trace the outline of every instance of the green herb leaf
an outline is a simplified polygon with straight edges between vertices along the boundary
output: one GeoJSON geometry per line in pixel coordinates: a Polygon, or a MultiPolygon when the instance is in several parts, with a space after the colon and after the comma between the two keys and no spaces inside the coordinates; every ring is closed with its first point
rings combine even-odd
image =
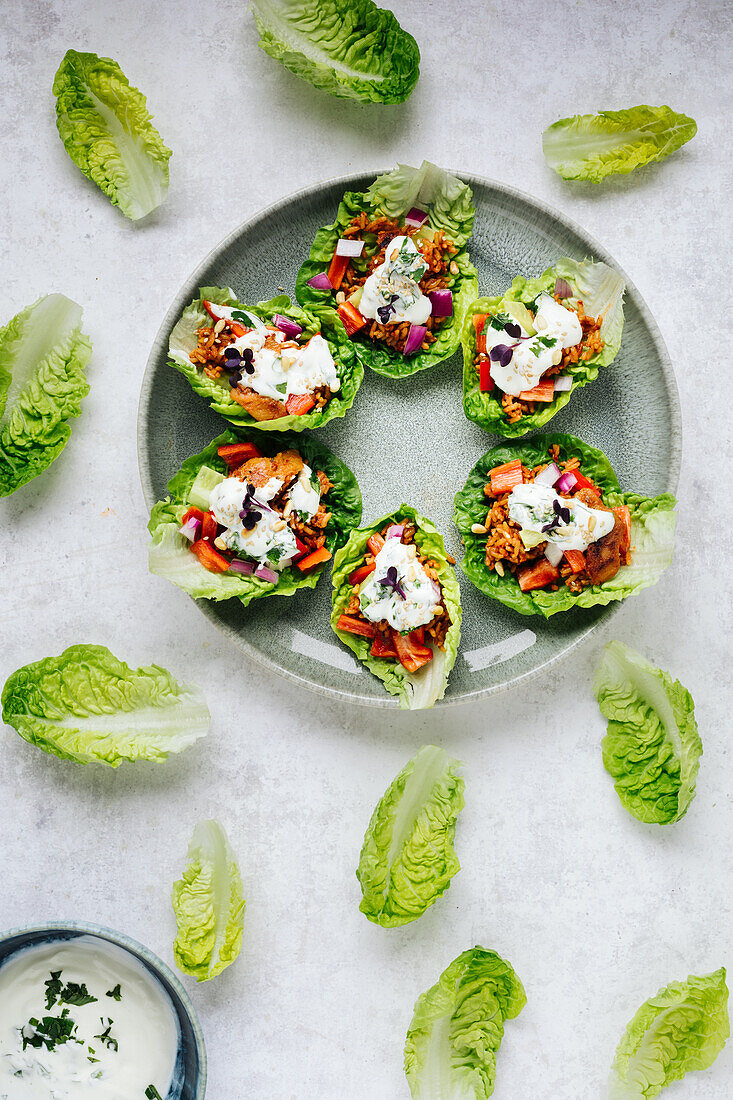
{"type": "Polygon", "coordinates": [[[162,1098],[156,1087],[152,1084],[149,1084],[145,1090],[145,1097],[149,1100],[162,1100],[162,1098]]]}
{"type": "Polygon", "coordinates": [[[50,978],[44,983],[46,987],[46,1010],[50,1009],[56,1002],[62,989],[62,984],[60,980],[61,971],[51,972],[50,978]]]}
{"type": "Polygon", "coordinates": [[[499,312],[489,318],[488,323],[490,326],[498,331],[503,331],[506,325],[507,324],[512,323],[512,319],[507,313],[499,312]]]}
{"type": "MultiPolygon", "coordinates": [[[[100,1034],[94,1035],[94,1038],[99,1040],[109,1049],[113,1049],[116,1053],[118,1050],[118,1042],[115,1038],[111,1036],[111,1029],[114,1022],[111,1018],[107,1018],[107,1027],[100,1034]]],[[[103,1026],[105,1021],[103,1017],[100,1017],[100,1022],[103,1026]]]]}
{"type": "Polygon", "coordinates": [[[117,1001],[121,1001],[121,984],[118,983],[112,990],[106,992],[106,996],[111,998],[117,1001]]]}
{"type": "Polygon", "coordinates": [[[287,391],[287,382],[284,382],[275,386],[276,390],[280,393],[284,395],[287,391]]]}
{"type": "Polygon", "coordinates": [[[59,1000],[63,1003],[79,1006],[95,1002],[99,999],[90,994],[85,983],[80,984],[69,982],[59,994],[59,1000]]]}

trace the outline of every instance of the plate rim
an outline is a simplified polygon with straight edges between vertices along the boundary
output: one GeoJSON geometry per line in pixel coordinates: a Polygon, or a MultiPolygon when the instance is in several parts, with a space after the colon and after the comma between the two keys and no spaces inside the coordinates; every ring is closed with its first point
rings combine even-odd
{"type": "MultiPolygon", "coordinates": [[[[382,168],[372,172],[364,171],[331,177],[299,189],[258,210],[228,233],[207,252],[178,290],[155,335],[142,378],[137,417],[137,450],[138,468],[144,500],[149,513],[156,501],[147,454],[149,415],[157,359],[174,317],[179,318],[181,297],[186,286],[200,284],[201,274],[217,256],[243,234],[282,209],[328,188],[338,187],[345,192],[367,178],[372,179],[389,169],[382,168]]],[[[670,356],[660,329],[643,296],[625,271],[596,238],[575,221],[553,205],[526,192],[491,178],[448,169],[471,187],[477,184],[497,191],[559,222],[585,244],[594,257],[612,266],[624,278],[626,298],[632,298],[650,334],[659,357],[665,386],[670,400],[670,457],[666,490],[676,494],[680,478],[682,450],[682,419],[678,385],[670,356]]],[[[394,710],[400,709],[398,700],[384,692],[384,697],[363,698],[350,691],[319,684],[283,667],[251,645],[229,626],[220,621],[209,601],[195,600],[189,596],[205,616],[236,648],[257,665],[323,697],[360,706],[394,710]]],[[[441,699],[437,706],[446,707],[477,702],[528,682],[566,660],[623,606],[623,600],[606,605],[605,613],[592,623],[568,646],[536,667],[496,684],[457,696],[441,699]]],[[[534,621],[535,616],[524,616],[528,620],[534,621]]]]}

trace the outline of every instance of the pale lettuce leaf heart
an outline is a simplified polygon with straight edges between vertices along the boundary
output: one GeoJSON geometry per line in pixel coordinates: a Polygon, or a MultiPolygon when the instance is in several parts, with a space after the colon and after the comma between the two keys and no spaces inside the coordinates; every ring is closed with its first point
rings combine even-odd
{"type": "Polygon", "coordinates": [[[462,614],[459,585],[453,568],[447,560],[443,538],[431,521],[420,515],[410,506],[403,504],[391,514],[383,517],[367,528],[352,530],[347,543],[335,554],[332,573],[333,588],[331,624],[334,631],[345,645],[350,648],[368,669],[383,682],[387,692],[398,697],[402,708],[413,710],[429,708],[444,697],[450,673],[455,663],[459,646],[462,614]],[[433,646],[433,659],[415,673],[408,672],[398,661],[374,657],[370,654],[371,640],[338,629],[337,622],[349,601],[353,589],[347,578],[363,561],[369,537],[378,532],[389,522],[397,523],[410,518],[416,525],[415,542],[419,550],[436,563],[445,606],[451,621],[446,636],[444,650],[433,646]]]}
{"type": "Polygon", "coordinates": [[[366,192],[376,212],[392,218],[401,218],[416,206],[428,212],[427,223],[431,228],[441,230],[460,248],[465,247],[471,237],[476,213],[471,189],[468,184],[433,163],[424,160],[419,169],[400,164],[394,169],[377,177],[366,192]]]}
{"type": "Polygon", "coordinates": [[[458,773],[459,762],[437,746],[424,746],[396,777],[375,808],[366,833],[356,874],[364,894],[359,908],[370,920],[384,927],[397,927],[417,919],[449,889],[452,878],[461,868],[453,846],[457,818],[464,805],[464,781],[458,773]]]}
{"type": "Polygon", "coordinates": [[[628,1025],[616,1052],[609,1081],[608,1100],[654,1100],[669,1083],[682,1079],[687,1072],[704,1070],[713,1064],[730,1035],[726,970],[722,968],[710,974],[701,976],[690,975],[686,981],[670,983],[642,1005],[628,1025]]]}
{"type": "Polygon", "coordinates": [[[510,964],[493,951],[477,946],[456,958],[443,973],[436,984],[418,998],[406,1039],[404,1053],[404,1067],[413,1100],[487,1100],[495,1091],[497,1054],[504,1034],[504,1020],[517,1017],[526,1004],[526,995],[521,982],[510,964]]]}
{"type": "Polygon", "coordinates": [[[692,118],[673,111],[667,106],[656,107],[640,105],[627,109],[568,117],[553,124],[542,135],[543,152],[550,167],[565,179],[599,183],[611,174],[627,174],[636,168],[652,161],[662,160],[694,137],[698,127],[692,118]]]}
{"type": "Polygon", "coordinates": [[[173,884],[172,901],[177,923],[177,935],[174,942],[174,958],[180,970],[202,982],[214,978],[237,959],[241,949],[245,908],[241,875],[225,831],[217,820],[205,820],[196,825],[188,849],[188,864],[181,879],[173,884]]]}
{"type": "Polygon", "coordinates": [[[259,35],[259,45],[269,55],[299,77],[334,96],[384,104],[399,104],[409,97],[419,77],[420,52],[414,38],[402,28],[392,12],[379,7],[370,0],[253,0],[252,8],[259,35]]]}
{"type": "Polygon", "coordinates": [[[633,649],[615,641],[607,646],[596,676],[594,688],[601,712],[609,721],[603,744],[603,760],[605,768],[613,778],[616,791],[625,809],[639,820],[647,823],[664,824],[679,820],[687,811],[695,793],[695,784],[703,749],[694,714],[694,703],[690,694],[679,681],[652,665],[633,649]]]}
{"type": "Polygon", "coordinates": [[[0,330],[0,496],[8,495],[41,474],[61,453],[72,433],[68,420],[80,414],[82,400],[90,390],[84,372],[92,351],[90,340],[81,332],[82,308],[62,294],[49,294],[24,309],[0,330]]]}
{"type": "Polygon", "coordinates": [[[103,646],[82,644],[69,647],[62,654],[21,667],[8,678],[1,695],[3,721],[14,727],[23,739],[53,755],[82,764],[97,763],[115,767],[126,761],[164,761],[172,753],[180,752],[208,733],[211,717],[201,690],[193,685],[179,683],[164,669],[156,665],[132,669],[103,646]]]}
{"type": "Polygon", "coordinates": [[[93,54],[68,50],[55,76],[52,92],[57,96],[57,127],[67,153],[87,177],[94,182],[125,215],[134,220],[143,218],[163,202],[168,192],[170,151],[152,124],[145,97],[130,83],[116,61],[93,54]]]}

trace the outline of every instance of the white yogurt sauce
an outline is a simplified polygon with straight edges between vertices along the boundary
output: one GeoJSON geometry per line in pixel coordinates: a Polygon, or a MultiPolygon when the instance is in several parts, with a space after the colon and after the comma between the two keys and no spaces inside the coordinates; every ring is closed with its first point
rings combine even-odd
{"type": "Polygon", "coordinates": [[[403,634],[431,621],[440,602],[441,595],[439,586],[429,578],[416,556],[416,546],[403,544],[398,537],[388,538],[375,559],[376,569],[361,586],[359,595],[360,609],[367,619],[374,622],[385,620],[395,629],[403,634]],[[397,579],[404,593],[404,598],[397,593],[391,585],[380,585],[380,581],[385,578],[390,567],[395,567],[397,579]]]}
{"type": "MultiPolygon", "coordinates": [[[[218,523],[227,528],[221,536],[228,548],[279,571],[285,568],[299,552],[293,532],[281,514],[266,507],[282,488],[283,481],[273,476],[263,486],[255,488],[251,506],[262,514],[252,529],[247,529],[240,514],[248,487],[247,482],[231,476],[218,484],[210,492],[209,506],[218,523]]],[[[305,465],[287,495],[293,507],[306,521],[317,513],[320,503],[320,489],[316,490],[317,479],[309,466],[305,465]]]]}
{"type": "MultiPolygon", "coordinates": [[[[333,393],[340,389],[340,380],[328,344],[321,334],[316,334],[303,346],[289,341],[284,332],[271,326],[266,326],[260,321],[259,325],[238,336],[230,346],[240,351],[249,348],[253,353],[252,365],[254,369],[252,373],[242,372],[241,386],[252,389],[259,394],[285,402],[288,396],[309,393],[322,386],[328,386],[333,393]],[[268,336],[272,337],[281,345],[288,341],[288,346],[273,348],[263,347],[268,336]]],[[[244,312],[235,308],[210,303],[214,312],[221,318],[231,320],[233,312],[244,312]]],[[[252,315],[252,321],[259,319],[252,315]]]]}
{"type": "Polygon", "coordinates": [[[120,948],[89,935],[66,941],[40,945],[18,952],[0,967],[0,1100],[113,1100],[144,1099],[145,1089],[152,1084],[165,1099],[171,1086],[179,1044],[179,1025],[172,1003],[163,988],[135,958],[120,948]],[[66,1004],[57,999],[47,1009],[46,982],[57,972],[64,989],[69,982],[86,985],[88,994],[97,1000],[84,1005],[66,1004]],[[59,1018],[65,1010],[74,1026],[69,1039],[35,1046],[28,1042],[23,1051],[23,1038],[37,1040],[56,1025],[44,1025],[46,1017],[59,1018]],[[119,985],[119,1000],[106,995],[119,985]],[[40,1022],[38,1026],[29,1025],[31,1018],[40,1022]]]}
{"type": "MultiPolygon", "coordinates": [[[[537,310],[534,322],[536,336],[517,342],[503,328],[497,329],[489,324],[486,330],[486,343],[487,353],[496,345],[502,344],[513,348],[512,357],[505,367],[498,362],[492,361],[490,371],[492,379],[503,392],[515,396],[538,385],[543,374],[551,367],[559,363],[563,349],[574,346],[582,340],[582,328],[576,312],[563,306],[548,294],[542,293],[537,300],[537,310]]],[[[512,324],[518,324],[523,338],[528,335],[527,330],[512,317],[512,324]]]]}
{"type": "Polygon", "coordinates": [[[428,267],[411,238],[399,235],[391,241],[385,252],[385,259],[366,280],[359,303],[359,310],[364,317],[375,319],[388,324],[406,322],[418,325],[424,324],[431,314],[432,304],[429,298],[423,294],[418,284],[428,267]],[[391,304],[392,308],[387,320],[379,316],[378,310],[391,304]],[[395,301],[390,300],[396,295],[395,301]]]}
{"type": "Polygon", "coordinates": [[[541,533],[542,539],[555,544],[562,550],[576,550],[585,551],[590,544],[597,541],[611,531],[616,523],[613,512],[591,508],[575,498],[565,498],[556,493],[550,486],[534,483],[517,486],[512,490],[508,502],[509,518],[526,531],[541,533]],[[562,519],[551,531],[543,532],[542,528],[556,517],[554,506],[556,500],[561,507],[570,509],[570,522],[566,524],[562,519]]]}

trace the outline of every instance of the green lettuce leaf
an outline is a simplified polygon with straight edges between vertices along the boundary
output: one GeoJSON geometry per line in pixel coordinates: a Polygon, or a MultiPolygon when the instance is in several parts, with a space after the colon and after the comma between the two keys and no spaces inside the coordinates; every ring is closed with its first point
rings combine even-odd
{"type": "Polygon", "coordinates": [[[464,805],[464,780],[456,773],[460,763],[438,747],[425,745],[395,778],[375,809],[367,829],[356,874],[362,889],[361,911],[373,922],[389,928],[401,926],[417,919],[449,888],[452,877],[461,869],[453,845],[457,818],[464,805]]]}
{"type": "Polygon", "coordinates": [[[231,397],[228,382],[210,378],[196,368],[188,356],[197,346],[197,328],[211,324],[211,318],[202,305],[202,300],[234,306],[247,310],[267,322],[277,313],[292,319],[302,326],[304,335],[309,337],[321,331],[321,323],[315,315],[292,304],[287,296],[281,295],[253,306],[238,302],[231,288],[201,287],[200,297],[187,306],[171,333],[169,341],[169,363],[184,375],[194,391],[208,400],[210,407],[237,426],[255,426],[261,431],[298,431],[318,428],[333,419],[343,417],[353,403],[363,378],[363,369],[342,326],[322,333],[334,359],[341,386],[325,406],[303,415],[289,415],[270,421],[257,421],[231,397]]]}
{"type": "Polygon", "coordinates": [[[259,45],[268,55],[281,63],[298,77],[335,96],[385,104],[400,104],[409,97],[419,77],[420,52],[415,39],[403,29],[391,11],[380,8],[370,0],[254,0],[252,7],[260,37],[259,45]]]}
{"type": "Polygon", "coordinates": [[[327,547],[332,553],[344,544],[361,517],[361,494],[354,474],[331,452],[313,438],[295,433],[266,433],[248,429],[237,432],[227,431],[213,440],[202,452],[187,459],[167,485],[167,498],[154,504],[148,526],[152,539],[149,549],[149,568],[151,573],[166,578],[195,598],[205,598],[218,601],[237,596],[246,607],[253,599],[271,595],[291,595],[300,588],[314,588],[327,562],[304,574],[292,565],[282,569],[276,585],[253,576],[231,572],[215,573],[208,571],[190,550],[190,543],[180,533],[181,520],[188,507],[188,494],[200,468],[205,465],[226,475],[228,468],[216,451],[219,446],[244,440],[253,441],[264,455],[272,455],[291,448],[297,450],[312,469],[321,469],[333,484],[327,498],[332,515],[325,530],[327,547]]]}
{"type": "Polygon", "coordinates": [[[127,217],[137,220],[147,215],[164,201],[168,188],[170,151],[152,124],[145,97],[131,85],[118,64],[110,58],[68,50],[55,76],[52,93],[57,96],[57,127],[67,153],[84,174],[98,186],[127,217]]]}
{"type": "Polygon", "coordinates": [[[611,174],[628,174],[636,168],[650,162],[663,159],[693,138],[698,130],[693,118],[672,111],[668,106],[656,107],[641,105],[618,111],[602,111],[596,114],[578,115],[560,120],[549,127],[542,135],[543,151],[549,166],[566,180],[578,179],[597,184],[611,174]]]}
{"type": "Polygon", "coordinates": [[[664,671],[652,665],[631,648],[615,640],[607,646],[596,676],[594,689],[602,714],[610,721],[603,742],[603,760],[605,768],[613,778],[617,793],[625,809],[640,821],[656,824],[672,823],[684,816],[695,794],[695,784],[703,749],[694,714],[694,701],[685,687],[664,671]]]}
{"type": "Polygon", "coordinates": [[[0,496],[7,496],[42,473],[61,453],[72,432],[67,421],[81,413],[81,402],[90,390],[84,372],[92,351],[90,340],[81,332],[82,308],[61,294],[49,294],[18,313],[0,332],[0,496]]]}
{"type": "Polygon", "coordinates": [[[673,982],[645,1001],[629,1024],[616,1052],[609,1084],[609,1100],[654,1100],[667,1085],[684,1077],[688,1071],[710,1068],[730,1036],[726,971],[721,968],[715,972],[702,976],[690,976],[684,982],[673,982]]]}
{"type": "MultiPolygon", "coordinates": [[[[453,317],[436,331],[437,338],[427,351],[407,357],[385,345],[366,339],[354,339],[353,344],[361,361],[376,372],[389,377],[402,378],[435,366],[450,357],[459,346],[462,322],[466,309],[478,292],[476,271],[468,256],[467,245],[472,233],[475,211],[470,186],[425,160],[419,169],[404,165],[378,177],[366,192],[346,192],[341,200],[334,223],[323,227],[317,231],[308,259],[301,267],[296,280],[296,295],[299,302],[323,318],[324,325],[334,331],[345,331],[333,305],[333,291],[320,291],[308,285],[308,280],[328,268],[338,240],[353,217],[365,212],[372,218],[381,215],[397,218],[405,214],[417,203],[428,211],[427,226],[444,231],[460,250],[453,258],[458,268],[457,275],[447,274],[453,294],[453,317]]],[[[376,237],[373,242],[368,242],[365,251],[376,250],[376,237]]]]}
{"type": "Polygon", "coordinates": [[[177,923],[177,935],[174,942],[174,958],[180,970],[202,982],[214,978],[237,959],[241,949],[245,908],[242,880],[234,855],[223,827],[216,819],[197,823],[188,848],[188,865],[181,878],[173,884],[172,901],[177,923]]]}
{"type": "Polygon", "coordinates": [[[466,552],[460,567],[478,589],[523,615],[540,614],[546,618],[574,607],[589,607],[623,599],[657,582],[672,560],[676,517],[674,496],[668,492],[653,498],[620,491],[617,479],[605,455],[599,450],[568,434],[554,433],[535,437],[522,443],[505,444],[491,449],[476,463],[454,501],[454,521],[461,534],[466,552]],[[483,491],[491,468],[519,458],[527,468],[548,461],[548,448],[557,443],[561,462],[575,456],[581,458],[580,470],[603,490],[605,502],[611,507],[626,505],[630,508],[632,557],[631,565],[621,567],[615,577],[601,585],[588,586],[575,595],[564,585],[556,592],[540,590],[522,592],[513,574],[507,571],[502,578],[485,564],[485,538],[470,531],[473,524],[483,524],[488,507],[483,491]]]}
{"type": "Polygon", "coordinates": [[[460,639],[461,610],[459,585],[454,571],[446,557],[443,538],[431,522],[417,513],[413,507],[403,504],[392,513],[381,518],[369,527],[352,530],[347,543],[335,554],[332,573],[334,591],[331,624],[341,641],[350,648],[368,669],[384,683],[386,691],[399,697],[401,707],[414,710],[428,708],[444,696],[450,671],[455,663],[460,639]],[[397,661],[374,657],[370,655],[371,640],[339,630],[336,625],[339,616],[343,613],[353,590],[347,579],[351,572],[362,563],[369,537],[390,522],[397,523],[405,519],[412,520],[416,525],[415,542],[421,552],[436,563],[445,603],[451,622],[446,637],[444,650],[434,647],[432,660],[415,673],[410,673],[397,661]]]}
{"type": "Polygon", "coordinates": [[[469,306],[463,326],[462,340],[464,365],[463,372],[463,402],[466,416],[487,430],[508,437],[517,437],[542,427],[567,404],[575,390],[595,380],[601,367],[609,366],[620,350],[623,326],[623,296],[625,285],[620,275],[603,262],[583,261],[563,258],[536,278],[515,277],[510,289],[502,296],[480,298],[469,306]],[[593,317],[603,316],[600,334],[604,342],[601,352],[586,361],[580,361],[565,371],[572,376],[572,389],[555,394],[553,401],[540,404],[534,413],[510,424],[502,407],[498,390],[480,392],[478,369],[474,362],[477,351],[477,335],[473,320],[474,315],[504,311],[507,302],[520,302],[529,306],[542,291],[552,292],[557,278],[565,279],[573,289],[573,298],[582,300],[586,314],[593,317]]]}
{"type": "Polygon", "coordinates": [[[504,1033],[504,1020],[517,1017],[526,1004],[525,991],[512,966],[493,951],[477,946],[459,955],[441,975],[437,983],[418,998],[407,1034],[404,1051],[404,1067],[413,1100],[486,1100],[494,1093],[497,1055],[504,1033]]]}
{"type": "Polygon", "coordinates": [[[23,739],[51,754],[83,764],[96,763],[117,767],[124,761],[163,761],[172,753],[178,753],[209,732],[210,714],[202,693],[195,685],[178,683],[169,672],[157,665],[132,669],[103,646],[81,644],[68,647],[62,654],[23,666],[8,678],[1,697],[3,721],[14,727],[23,739]]]}

